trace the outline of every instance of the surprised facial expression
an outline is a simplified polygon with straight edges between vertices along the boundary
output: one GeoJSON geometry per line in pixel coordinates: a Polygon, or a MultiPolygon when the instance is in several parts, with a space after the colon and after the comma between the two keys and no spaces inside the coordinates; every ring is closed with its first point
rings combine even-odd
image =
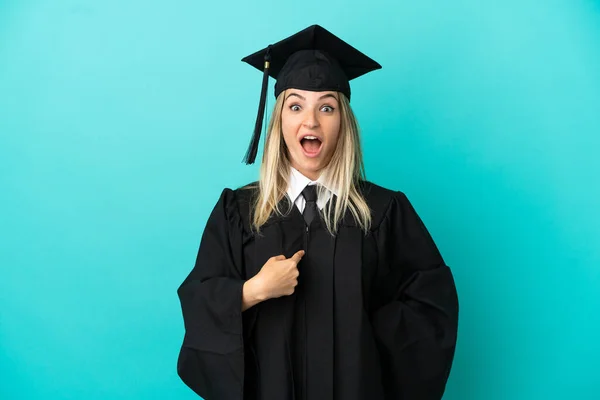
{"type": "Polygon", "coordinates": [[[285,98],[282,113],[282,129],[290,160],[293,167],[312,180],[316,180],[320,174],[322,169],[327,166],[335,150],[340,132],[341,117],[339,107],[338,94],[332,91],[318,92],[292,89],[288,89],[285,93],[285,98]]]}

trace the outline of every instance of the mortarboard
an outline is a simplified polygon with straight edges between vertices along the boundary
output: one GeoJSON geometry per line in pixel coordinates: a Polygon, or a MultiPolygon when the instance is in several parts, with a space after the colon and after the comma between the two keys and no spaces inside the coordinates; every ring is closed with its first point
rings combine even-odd
{"type": "Polygon", "coordinates": [[[283,91],[290,88],[313,91],[337,91],[343,93],[350,99],[350,88],[349,81],[369,72],[381,68],[381,65],[320,26],[313,25],[301,31],[242,59],[242,61],[247,63],[263,72],[263,78],[257,118],[252,139],[244,160],[246,164],[252,164],[256,156],[261,133],[265,109],[266,94],[269,76],[276,78],[275,93],[275,98],[283,91]]]}

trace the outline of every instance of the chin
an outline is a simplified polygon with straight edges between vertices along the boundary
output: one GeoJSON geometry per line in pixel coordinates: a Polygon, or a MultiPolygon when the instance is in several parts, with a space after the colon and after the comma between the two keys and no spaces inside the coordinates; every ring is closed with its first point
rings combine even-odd
{"type": "Polygon", "coordinates": [[[297,165],[296,169],[303,171],[307,173],[319,173],[326,165],[323,160],[313,159],[308,159],[304,158],[295,163],[297,165]]]}

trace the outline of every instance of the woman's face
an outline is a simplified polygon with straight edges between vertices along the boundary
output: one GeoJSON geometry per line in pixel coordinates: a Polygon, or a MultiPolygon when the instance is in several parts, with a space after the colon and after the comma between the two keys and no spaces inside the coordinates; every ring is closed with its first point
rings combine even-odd
{"type": "Polygon", "coordinates": [[[289,89],[284,94],[285,98],[282,113],[282,128],[284,140],[287,146],[291,163],[293,167],[312,180],[317,180],[323,168],[327,166],[335,150],[339,135],[341,118],[337,93],[332,91],[317,92],[293,89],[289,89]]]}

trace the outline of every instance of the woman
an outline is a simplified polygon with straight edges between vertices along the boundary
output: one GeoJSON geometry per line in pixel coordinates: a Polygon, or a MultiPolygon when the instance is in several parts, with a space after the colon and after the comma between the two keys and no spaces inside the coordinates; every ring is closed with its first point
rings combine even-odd
{"type": "Polygon", "coordinates": [[[178,374],[187,385],[206,400],[259,400],[388,399],[420,400],[441,399],[453,359],[457,333],[458,303],[452,275],[418,215],[403,192],[388,190],[365,180],[357,125],[349,104],[350,80],[380,67],[377,63],[319,26],[312,26],[242,60],[264,71],[261,99],[255,132],[245,162],[254,162],[260,135],[268,75],[276,77],[275,95],[277,99],[268,130],[258,182],[236,190],[224,189],[206,225],[194,268],[179,289],[186,331],[178,362],[178,374]]]}

